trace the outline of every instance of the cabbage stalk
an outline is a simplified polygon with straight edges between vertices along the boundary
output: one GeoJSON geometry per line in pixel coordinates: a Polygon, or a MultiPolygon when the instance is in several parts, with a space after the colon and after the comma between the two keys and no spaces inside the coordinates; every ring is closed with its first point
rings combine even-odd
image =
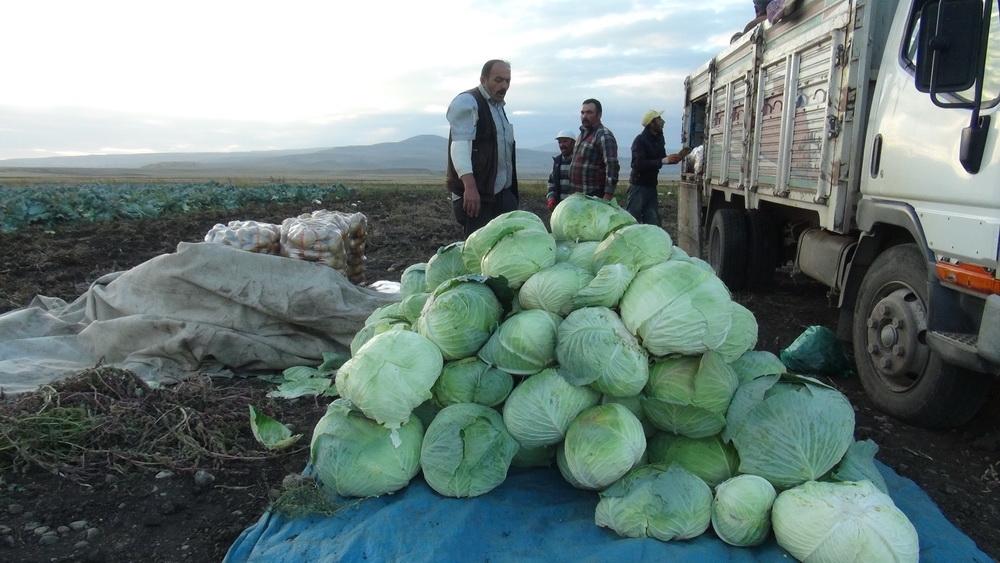
{"type": "Polygon", "coordinates": [[[777,543],[800,561],[813,562],[833,562],[855,561],[897,563],[919,562],[920,551],[917,531],[905,514],[899,510],[889,496],[879,491],[870,481],[848,482],[823,482],[809,481],[778,494],[772,508],[772,524],[777,543]]]}

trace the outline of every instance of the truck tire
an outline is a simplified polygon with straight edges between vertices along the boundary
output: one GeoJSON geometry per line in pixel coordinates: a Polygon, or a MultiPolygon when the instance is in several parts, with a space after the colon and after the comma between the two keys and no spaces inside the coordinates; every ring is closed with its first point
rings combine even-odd
{"type": "Polygon", "coordinates": [[[746,280],[747,249],[746,238],[746,223],[745,214],[742,209],[723,208],[716,211],[712,218],[708,240],[708,261],[718,276],[732,292],[743,288],[746,280]]]}
{"type": "Polygon", "coordinates": [[[915,243],[891,247],[876,258],[862,281],[854,310],[853,349],[860,380],[868,397],[877,408],[907,423],[927,428],[944,428],[958,426],[972,418],[984,402],[993,381],[990,377],[947,364],[926,345],[927,315],[927,281],[926,260],[915,243]]]}
{"type": "Polygon", "coordinates": [[[747,238],[748,244],[745,289],[753,291],[759,291],[767,288],[773,280],[775,271],[778,265],[778,258],[779,246],[776,226],[772,217],[766,212],[758,210],[748,210],[747,215],[747,238]]]}

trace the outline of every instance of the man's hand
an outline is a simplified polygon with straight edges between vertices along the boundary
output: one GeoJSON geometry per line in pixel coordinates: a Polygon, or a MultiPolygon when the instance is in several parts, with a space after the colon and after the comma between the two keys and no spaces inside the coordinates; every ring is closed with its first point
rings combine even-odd
{"type": "Polygon", "coordinates": [[[681,161],[683,157],[678,154],[672,154],[667,156],[662,160],[663,164],[675,164],[681,161]]]}
{"type": "Polygon", "coordinates": [[[605,193],[603,197],[603,199],[609,201],[613,199],[613,194],[611,193],[605,193]]]}
{"type": "Polygon", "coordinates": [[[479,193],[475,183],[474,177],[470,173],[462,176],[462,180],[464,185],[463,204],[463,209],[468,217],[477,217],[481,210],[481,202],[479,193]]]}
{"type": "Polygon", "coordinates": [[[547,202],[547,208],[549,212],[553,211],[556,206],[557,202],[555,199],[548,199],[547,202]]]}

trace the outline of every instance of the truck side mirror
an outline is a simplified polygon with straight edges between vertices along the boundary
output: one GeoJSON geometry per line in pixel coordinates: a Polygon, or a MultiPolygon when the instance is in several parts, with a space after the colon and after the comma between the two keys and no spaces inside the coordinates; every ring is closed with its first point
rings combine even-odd
{"type": "Polygon", "coordinates": [[[974,86],[978,74],[982,49],[980,33],[982,28],[983,4],[978,0],[930,0],[921,7],[916,58],[916,87],[920,92],[949,93],[961,92],[974,86]]]}

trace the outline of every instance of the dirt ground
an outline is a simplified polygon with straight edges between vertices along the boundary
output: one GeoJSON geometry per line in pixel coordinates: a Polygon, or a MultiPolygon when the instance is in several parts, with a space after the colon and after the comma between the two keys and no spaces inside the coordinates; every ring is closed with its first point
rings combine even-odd
{"type": "MultiPolygon", "coordinates": [[[[250,380],[211,380],[198,408],[205,414],[235,402],[245,417],[245,403],[252,402],[305,436],[305,445],[274,455],[259,448],[251,455],[217,456],[196,466],[173,467],[172,476],[156,475],[172,466],[151,464],[141,468],[96,464],[91,472],[69,468],[60,476],[33,467],[24,472],[3,468],[0,483],[0,560],[28,562],[57,561],[133,562],[220,561],[239,534],[257,520],[281,490],[283,478],[306,467],[309,431],[325,410],[326,399],[301,398],[289,401],[265,400],[266,386],[250,380]],[[37,528],[67,526],[52,545],[41,545],[37,528]],[[214,475],[214,482],[195,484],[194,471],[200,468],[214,475]]],[[[379,193],[375,195],[360,194],[347,201],[326,201],[318,204],[272,205],[151,220],[113,222],[0,233],[0,313],[26,306],[35,294],[73,300],[102,274],[128,269],[162,253],[173,252],[180,241],[200,241],[214,224],[248,219],[273,222],[318,208],[363,212],[368,219],[366,280],[397,280],[407,265],[428,260],[438,248],[460,238],[445,199],[435,193],[379,193]]],[[[847,394],[857,410],[857,439],[871,438],[881,447],[876,458],[922,487],[950,520],[994,559],[1000,558],[1000,512],[1000,396],[996,386],[985,408],[967,425],[950,431],[929,431],[910,426],[875,411],[864,396],[856,376],[827,380],[847,394]]],[[[822,285],[780,272],[771,291],[756,294],[738,293],[733,297],[755,313],[761,331],[757,348],[779,353],[811,324],[836,328],[837,316],[822,285]]],[[[542,195],[524,197],[522,207],[547,218],[542,195]]],[[[256,447],[247,427],[234,439],[248,451],[256,447]]],[[[663,202],[668,231],[672,234],[675,214],[669,199],[663,202]]]]}

